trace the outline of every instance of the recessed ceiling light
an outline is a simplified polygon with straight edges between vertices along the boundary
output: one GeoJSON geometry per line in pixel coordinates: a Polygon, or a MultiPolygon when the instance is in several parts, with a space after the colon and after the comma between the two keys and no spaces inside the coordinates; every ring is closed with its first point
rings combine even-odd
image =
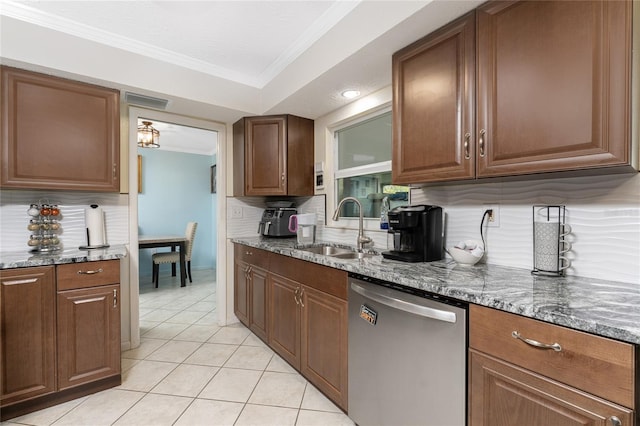
{"type": "Polygon", "coordinates": [[[345,90],[347,91],[343,91],[341,95],[345,98],[350,99],[354,98],[360,95],[360,91],[356,90],[345,90]]]}

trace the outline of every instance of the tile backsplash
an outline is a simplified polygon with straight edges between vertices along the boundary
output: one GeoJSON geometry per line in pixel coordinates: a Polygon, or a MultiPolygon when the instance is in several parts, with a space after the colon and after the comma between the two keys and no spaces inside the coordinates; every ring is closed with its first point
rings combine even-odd
{"type": "Polygon", "coordinates": [[[506,182],[498,182],[426,187],[412,190],[412,204],[431,204],[443,206],[446,216],[446,246],[454,245],[459,241],[467,239],[480,239],[480,223],[487,204],[499,204],[499,227],[484,228],[487,245],[486,263],[533,269],[533,242],[532,205],[558,204],[566,206],[566,222],[573,228],[569,238],[573,246],[569,254],[573,264],[566,274],[636,283],[640,284],[640,174],[616,175],[506,182]]]}
{"type": "Polygon", "coordinates": [[[107,244],[127,244],[129,228],[128,194],[94,193],[43,191],[28,191],[2,190],[0,194],[0,234],[2,238],[0,245],[0,251],[13,251],[28,250],[27,241],[30,235],[27,226],[30,218],[27,213],[30,203],[37,203],[41,200],[48,200],[48,202],[58,204],[61,212],[61,230],[59,235],[63,248],[76,248],[87,243],[84,219],[85,209],[92,204],[97,204],[102,208],[105,214],[105,226],[107,233],[107,244]]]}

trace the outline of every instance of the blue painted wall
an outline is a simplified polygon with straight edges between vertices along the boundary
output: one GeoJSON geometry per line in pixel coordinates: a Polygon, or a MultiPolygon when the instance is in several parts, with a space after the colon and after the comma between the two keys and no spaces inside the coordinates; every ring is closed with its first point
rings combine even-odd
{"type": "MultiPolygon", "coordinates": [[[[142,193],[138,193],[138,209],[139,233],[149,235],[184,235],[187,223],[191,221],[198,222],[191,263],[191,270],[216,268],[216,243],[217,235],[216,222],[217,194],[212,194],[210,182],[211,166],[216,164],[216,156],[212,156],[139,148],[137,153],[142,156],[142,193]]],[[[164,251],[170,249],[161,248],[140,250],[140,277],[150,277],[152,272],[151,255],[154,250],[164,251]]],[[[161,265],[161,275],[170,271],[170,265],[161,265]]]]}

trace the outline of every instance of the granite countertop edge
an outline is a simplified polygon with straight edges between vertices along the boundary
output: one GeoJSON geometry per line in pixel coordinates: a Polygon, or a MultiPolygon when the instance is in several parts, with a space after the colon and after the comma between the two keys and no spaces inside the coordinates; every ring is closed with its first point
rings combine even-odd
{"type": "MultiPolygon", "coordinates": [[[[550,277],[534,276],[528,269],[486,264],[471,266],[457,265],[452,259],[423,263],[408,263],[389,260],[376,256],[363,260],[343,260],[303,251],[303,247],[297,246],[295,238],[283,238],[246,237],[230,239],[234,242],[295,258],[371,277],[455,299],[512,313],[581,331],[634,344],[640,344],[640,284],[610,281],[578,276],[550,277]]],[[[318,242],[314,245],[345,246],[328,242],[318,242]]]]}
{"type": "Polygon", "coordinates": [[[66,249],[58,252],[44,253],[33,253],[26,251],[14,251],[0,252],[0,270],[16,268],[45,266],[106,260],[122,259],[126,257],[128,252],[126,246],[121,244],[117,244],[104,248],[87,250],[78,248],[66,249]]]}

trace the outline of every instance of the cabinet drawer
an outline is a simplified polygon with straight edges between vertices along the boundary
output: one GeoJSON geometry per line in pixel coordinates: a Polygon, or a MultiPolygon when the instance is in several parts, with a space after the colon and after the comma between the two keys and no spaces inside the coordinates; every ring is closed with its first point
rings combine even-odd
{"type": "Polygon", "coordinates": [[[74,289],[86,288],[104,285],[115,284],[120,283],[120,265],[119,260],[111,260],[107,261],[100,261],[79,263],[67,264],[57,266],[57,290],[60,291],[74,289]]]}
{"type": "Polygon", "coordinates": [[[268,252],[263,250],[240,244],[235,244],[234,254],[236,263],[238,261],[242,261],[246,263],[260,267],[264,269],[268,269],[268,261],[269,259],[268,252]]]}
{"type": "Polygon", "coordinates": [[[628,407],[634,407],[634,349],[632,345],[504,312],[475,305],[470,306],[469,326],[470,332],[469,343],[470,347],[566,384],[628,407]],[[515,331],[523,338],[547,344],[559,344],[561,349],[557,351],[550,349],[540,349],[512,336],[515,331]]]}

